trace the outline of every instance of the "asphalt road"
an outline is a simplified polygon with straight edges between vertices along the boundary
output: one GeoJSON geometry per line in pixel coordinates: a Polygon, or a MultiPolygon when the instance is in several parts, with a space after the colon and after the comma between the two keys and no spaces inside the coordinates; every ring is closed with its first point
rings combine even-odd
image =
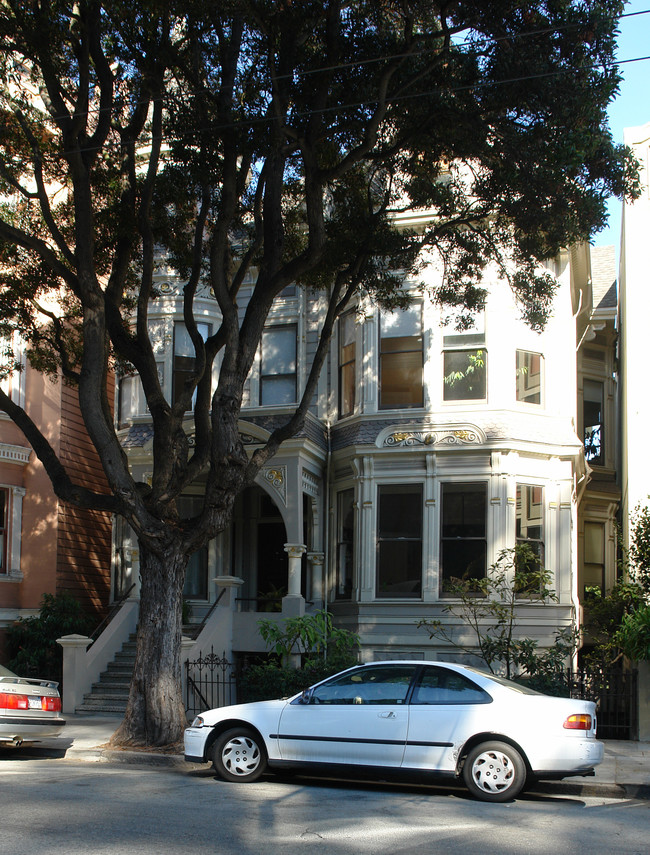
{"type": "Polygon", "coordinates": [[[40,760],[15,755],[12,759],[0,756],[0,855],[175,855],[179,853],[236,853],[240,855],[290,855],[307,852],[328,855],[405,855],[489,853],[533,853],[647,855],[650,801],[525,794],[512,803],[494,805],[472,801],[462,789],[381,783],[337,782],[320,778],[265,778],[255,784],[228,784],[217,780],[208,766],[192,770],[57,759],[40,760]]]}

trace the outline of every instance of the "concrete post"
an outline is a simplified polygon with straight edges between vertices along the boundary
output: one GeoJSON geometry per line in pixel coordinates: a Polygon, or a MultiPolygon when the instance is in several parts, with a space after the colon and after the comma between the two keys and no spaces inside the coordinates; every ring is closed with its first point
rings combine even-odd
{"type": "Polygon", "coordinates": [[[82,702],[86,679],[86,651],[91,642],[89,637],[76,634],[71,634],[57,639],[57,643],[63,648],[63,676],[62,709],[64,713],[72,714],[82,702]]]}

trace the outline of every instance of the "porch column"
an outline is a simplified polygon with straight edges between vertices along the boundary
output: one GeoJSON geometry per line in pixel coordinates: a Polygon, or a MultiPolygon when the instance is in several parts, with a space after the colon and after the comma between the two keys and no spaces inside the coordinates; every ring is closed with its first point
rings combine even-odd
{"type": "Polygon", "coordinates": [[[285,543],[285,550],[288,554],[288,595],[282,599],[282,612],[292,616],[302,616],[305,612],[305,601],[301,589],[301,559],[306,550],[305,544],[291,543],[285,543]]]}
{"type": "Polygon", "coordinates": [[[324,552],[308,552],[307,558],[311,565],[312,594],[312,598],[318,607],[322,608],[324,604],[324,581],[323,576],[324,552]]]}

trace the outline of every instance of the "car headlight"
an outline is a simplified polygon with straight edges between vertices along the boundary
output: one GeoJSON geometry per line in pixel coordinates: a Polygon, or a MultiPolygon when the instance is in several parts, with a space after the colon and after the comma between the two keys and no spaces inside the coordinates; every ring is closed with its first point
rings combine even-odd
{"type": "Polygon", "coordinates": [[[197,715],[193,721],[192,720],[191,727],[195,727],[200,728],[198,727],[203,727],[204,723],[204,721],[202,717],[197,715]]]}

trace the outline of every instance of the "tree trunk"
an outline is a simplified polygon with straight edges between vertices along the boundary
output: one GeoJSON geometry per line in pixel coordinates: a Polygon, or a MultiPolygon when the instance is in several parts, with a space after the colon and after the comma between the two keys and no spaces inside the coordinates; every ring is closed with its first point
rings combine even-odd
{"type": "Polygon", "coordinates": [[[182,594],[188,558],[176,544],[172,544],[164,555],[154,554],[140,542],[141,594],[135,665],[127,708],[123,722],[110,741],[119,746],[140,745],[159,746],[177,743],[181,740],[187,722],[182,696],[180,652],[182,629],[182,594]]]}

